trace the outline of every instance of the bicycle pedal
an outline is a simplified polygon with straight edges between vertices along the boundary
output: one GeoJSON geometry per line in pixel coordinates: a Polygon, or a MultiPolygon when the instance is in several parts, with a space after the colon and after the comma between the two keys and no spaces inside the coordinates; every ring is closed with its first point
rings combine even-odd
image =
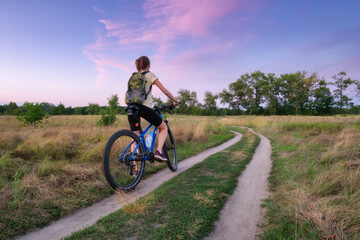
{"type": "Polygon", "coordinates": [[[152,152],[150,152],[148,156],[149,162],[152,163],[154,162],[155,158],[154,157],[154,153],[152,152]]]}
{"type": "Polygon", "coordinates": [[[167,161],[168,160],[164,160],[154,159],[159,162],[166,163],[167,161]]]}

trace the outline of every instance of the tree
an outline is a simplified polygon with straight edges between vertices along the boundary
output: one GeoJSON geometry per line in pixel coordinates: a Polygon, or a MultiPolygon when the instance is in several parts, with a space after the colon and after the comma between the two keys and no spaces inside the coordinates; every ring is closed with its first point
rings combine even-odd
{"type": "Polygon", "coordinates": [[[0,114],[1,114],[5,113],[6,109],[6,107],[1,105],[0,106],[0,114]]]}
{"type": "Polygon", "coordinates": [[[93,103],[89,103],[87,108],[86,111],[89,115],[98,115],[101,109],[100,108],[99,104],[93,103]]]}
{"type": "Polygon", "coordinates": [[[329,88],[327,87],[328,83],[323,79],[317,82],[315,87],[313,91],[313,96],[314,100],[313,101],[313,105],[317,115],[323,115],[330,114],[331,110],[332,107],[334,103],[334,99],[329,88]]]}
{"type": "Polygon", "coordinates": [[[51,104],[46,102],[42,102],[41,101],[40,106],[46,113],[53,115],[55,115],[57,111],[57,107],[53,104],[51,104]]]}
{"type": "Polygon", "coordinates": [[[281,74],[280,76],[283,82],[283,87],[281,92],[284,98],[284,104],[288,109],[288,114],[290,113],[298,114],[300,109],[303,114],[308,105],[313,87],[317,79],[317,74],[313,73],[311,76],[307,77],[307,72],[305,71],[301,72],[299,71],[295,73],[281,74]]]}
{"type": "Polygon", "coordinates": [[[209,91],[206,91],[205,94],[204,103],[205,113],[208,115],[216,115],[217,106],[216,105],[216,99],[219,97],[215,94],[213,94],[209,91]]]}
{"type": "Polygon", "coordinates": [[[87,107],[75,107],[74,110],[74,114],[77,115],[86,115],[87,113],[86,111],[87,107]]]}
{"type": "Polygon", "coordinates": [[[154,106],[160,106],[164,105],[164,102],[159,98],[153,97],[153,102],[154,106]]]}
{"type": "Polygon", "coordinates": [[[58,115],[64,115],[65,113],[65,107],[61,102],[56,109],[57,116],[58,115]]]}
{"type": "Polygon", "coordinates": [[[355,104],[351,102],[350,104],[350,108],[348,112],[350,113],[348,114],[360,114],[360,105],[355,105],[355,104]]]}
{"type": "Polygon", "coordinates": [[[44,118],[46,113],[45,112],[38,103],[34,104],[34,103],[25,102],[23,105],[24,111],[19,117],[17,117],[18,120],[27,124],[35,124],[41,122],[43,118],[44,118]]]}
{"type": "Polygon", "coordinates": [[[346,96],[345,93],[346,90],[350,85],[355,84],[358,82],[349,78],[343,79],[347,76],[346,72],[341,72],[331,77],[336,81],[334,82],[329,83],[333,85],[337,88],[334,91],[334,95],[336,102],[340,109],[340,114],[342,114],[342,110],[344,106],[345,107],[349,105],[349,103],[352,99],[346,96]]]}
{"type": "Polygon", "coordinates": [[[266,87],[268,83],[267,76],[263,73],[259,71],[258,71],[251,73],[249,77],[246,78],[248,78],[248,82],[246,90],[247,99],[248,103],[247,102],[248,107],[247,109],[250,114],[261,114],[263,109],[262,110],[261,104],[265,102],[266,100],[265,95],[266,97],[266,91],[269,89],[266,87]]]}
{"type": "Polygon", "coordinates": [[[238,111],[242,108],[246,110],[249,114],[258,114],[262,112],[261,104],[266,101],[265,95],[267,82],[267,78],[265,74],[259,71],[257,71],[250,74],[247,73],[240,76],[240,78],[235,82],[229,84],[229,91],[225,90],[219,94],[219,98],[221,99],[221,103],[227,103],[232,109],[236,109],[238,111]]]}
{"type": "Polygon", "coordinates": [[[282,82],[279,78],[275,77],[275,73],[268,73],[266,77],[266,85],[264,82],[264,96],[266,100],[267,104],[267,108],[268,114],[273,115],[280,114],[281,112],[281,94],[282,82]]]}
{"type": "Polygon", "coordinates": [[[193,108],[195,107],[198,101],[197,100],[197,96],[196,92],[192,92],[189,90],[184,89],[180,89],[178,92],[178,94],[177,98],[181,103],[180,102],[179,109],[180,113],[185,114],[183,113],[187,114],[191,113],[193,108]]]}
{"type": "MultiPolygon", "coordinates": [[[[234,110],[238,110],[239,109],[239,105],[234,102],[234,95],[230,92],[228,90],[224,89],[223,91],[218,94],[218,96],[220,100],[221,104],[228,104],[230,108],[234,110]]],[[[230,84],[229,87],[230,89],[230,84]]]]}
{"type": "Polygon", "coordinates": [[[65,115],[73,115],[74,113],[74,109],[70,106],[66,108],[65,111],[65,115]]]}
{"type": "Polygon", "coordinates": [[[108,98],[109,109],[111,114],[117,114],[119,109],[118,108],[119,103],[119,99],[117,94],[113,95],[111,95],[110,98],[108,98]]]}
{"type": "Polygon", "coordinates": [[[244,90],[247,86],[246,82],[247,82],[246,76],[242,75],[237,81],[229,84],[229,90],[224,89],[219,95],[222,104],[229,104],[230,107],[237,112],[239,112],[241,108],[245,105],[245,100],[246,94],[244,90]]]}
{"type": "Polygon", "coordinates": [[[6,110],[5,114],[10,115],[18,115],[20,113],[19,108],[15,102],[11,102],[6,106],[6,110]]]}

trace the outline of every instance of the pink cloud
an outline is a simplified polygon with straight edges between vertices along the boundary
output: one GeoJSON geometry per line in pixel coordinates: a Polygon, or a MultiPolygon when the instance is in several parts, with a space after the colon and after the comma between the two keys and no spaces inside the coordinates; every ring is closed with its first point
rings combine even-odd
{"type": "MultiPolygon", "coordinates": [[[[185,0],[180,1],[174,0],[146,0],[142,6],[143,10],[142,18],[140,17],[135,21],[122,21],[118,19],[100,19],[99,22],[103,24],[106,31],[98,35],[96,41],[85,48],[84,53],[94,64],[98,72],[97,83],[103,83],[106,78],[106,67],[113,67],[129,72],[129,60],[114,57],[113,52],[117,51],[125,55],[130,51],[141,49],[155,51],[152,55],[152,61],[159,64],[163,63],[169,51],[173,51],[176,41],[183,38],[188,39],[194,38],[199,41],[203,38],[213,34],[213,26],[223,17],[234,11],[247,2],[247,0],[240,1],[238,0],[205,0],[201,1],[185,0]]],[[[207,41],[198,53],[205,53],[208,51],[218,50],[220,46],[216,46],[216,38],[222,37],[214,35],[214,41],[207,41]]],[[[225,48],[230,48],[234,46],[234,40],[229,40],[226,44],[225,48]]],[[[180,58],[190,58],[195,55],[187,53],[180,58]]]]}
{"type": "Polygon", "coordinates": [[[91,47],[87,49],[83,50],[83,52],[87,57],[89,59],[95,64],[95,69],[97,70],[98,74],[96,81],[97,84],[102,85],[105,81],[107,74],[106,68],[109,67],[117,69],[121,69],[124,71],[128,72],[129,70],[126,64],[121,63],[120,61],[111,57],[103,55],[103,54],[97,52],[91,51],[91,47]]]}
{"type": "Polygon", "coordinates": [[[199,1],[185,0],[181,1],[173,0],[166,1],[148,0],[143,5],[144,15],[146,19],[135,23],[130,23],[104,19],[98,21],[103,23],[107,32],[106,37],[113,37],[117,38],[120,45],[127,45],[136,43],[147,42],[156,43],[161,49],[166,50],[167,48],[162,46],[170,46],[172,41],[182,36],[192,36],[197,37],[207,35],[212,25],[218,19],[235,10],[239,7],[241,1],[233,0],[227,0],[217,1],[211,0],[199,1]]]}
{"type": "Polygon", "coordinates": [[[241,1],[233,0],[224,0],[220,1],[208,0],[199,1],[187,0],[180,1],[174,0],[167,1],[149,0],[144,3],[143,7],[146,13],[145,15],[148,20],[155,19],[154,24],[162,35],[171,37],[179,35],[186,35],[199,36],[207,34],[211,25],[219,18],[235,10],[241,1]]]}

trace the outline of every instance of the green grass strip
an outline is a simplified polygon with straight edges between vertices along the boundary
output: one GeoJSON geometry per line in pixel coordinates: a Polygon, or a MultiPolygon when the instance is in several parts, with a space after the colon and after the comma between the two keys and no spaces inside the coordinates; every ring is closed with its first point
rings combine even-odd
{"type": "Polygon", "coordinates": [[[219,214],[229,196],[232,194],[237,185],[237,178],[250,161],[255,150],[259,142],[259,137],[244,130],[237,130],[244,133],[242,140],[225,150],[211,156],[201,163],[182,173],[165,183],[151,193],[132,204],[99,220],[95,225],[74,234],[66,239],[199,239],[208,235],[214,228],[215,221],[219,218],[219,214]]]}

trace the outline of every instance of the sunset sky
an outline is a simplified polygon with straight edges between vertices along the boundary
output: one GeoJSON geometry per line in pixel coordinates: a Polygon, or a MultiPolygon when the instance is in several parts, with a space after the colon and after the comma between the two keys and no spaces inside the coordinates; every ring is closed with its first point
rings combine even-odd
{"type": "MultiPolygon", "coordinates": [[[[8,104],[11,100],[21,105],[26,101],[39,102],[62,103],[66,106],[85,106],[91,103],[106,104],[108,96],[118,93],[120,100],[120,105],[124,105],[124,95],[129,75],[136,70],[134,64],[135,59],[142,55],[149,56],[153,71],[164,85],[175,95],[180,88],[198,92],[198,100],[202,101],[204,92],[208,90],[214,93],[219,93],[242,74],[259,70],[267,73],[271,72],[277,75],[303,70],[311,73],[316,72],[329,81],[333,75],[345,70],[351,78],[360,80],[360,1],[310,0],[137,0],[64,0],[60,1],[38,0],[0,0],[0,104],[8,104]]],[[[165,96],[160,94],[159,90],[154,88],[154,95],[166,100],[165,96]]]]}

